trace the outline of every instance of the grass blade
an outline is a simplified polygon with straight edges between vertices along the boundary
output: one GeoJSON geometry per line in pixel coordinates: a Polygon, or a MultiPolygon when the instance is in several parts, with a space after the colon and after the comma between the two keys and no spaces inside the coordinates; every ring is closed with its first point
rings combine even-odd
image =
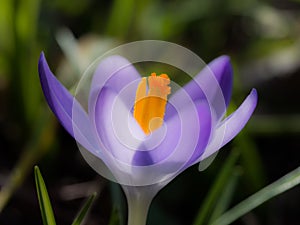
{"type": "Polygon", "coordinates": [[[114,206],[112,210],[112,212],[110,217],[109,224],[107,225],[117,225],[124,224],[120,221],[121,217],[120,219],[120,213],[117,206],[114,206]]]}
{"type": "Polygon", "coordinates": [[[300,183],[300,166],[298,168],[287,174],[278,180],[262,189],[246,199],[225,213],[215,221],[214,221],[213,225],[226,225],[230,224],[242,216],[268,200],[292,188],[300,183]]]}
{"type": "Polygon", "coordinates": [[[44,180],[38,167],[39,166],[35,166],[34,169],[35,176],[35,180],[38,197],[40,207],[43,223],[45,225],[56,225],[56,224],[52,208],[48,193],[46,187],[44,180]]]}
{"type": "Polygon", "coordinates": [[[240,178],[241,172],[239,168],[235,168],[232,172],[227,183],[224,188],[222,195],[219,198],[212,213],[208,224],[210,224],[223,214],[228,208],[233,196],[234,196],[234,192],[236,191],[236,188],[238,181],[239,176],[240,178]]]}
{"type": "Polygon", "coordinates": [[[92,204],[95,199],[96,195],[96,193],[95,193],[89,197],[83,206],[74,220],[72,224],[73,225],[78,225],[82,224],[82,223],[86,216],[92,204]]]}
{"type": "Polygon", "coordinates": [[[224,185],[232,174],[233,169],[237,159],[238,159],[239,153],[236,151],[232,151],[230,155],[227,159],[224,165],[220,171],[221,171],[215,181],[207,196],[204,201],[194,222],[193,225],[201,225],[206,224],[205,220],[206,221],[209,214],[213,209],[217,200],[222,192],[223,192],[224,186],[224,185]]]}

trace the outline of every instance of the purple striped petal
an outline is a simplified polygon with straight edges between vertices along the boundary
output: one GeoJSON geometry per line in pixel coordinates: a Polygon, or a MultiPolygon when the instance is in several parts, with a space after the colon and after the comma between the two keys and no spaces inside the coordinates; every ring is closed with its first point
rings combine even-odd
{"type": "Polygon", "coordinates": [[[95,151],[96,145],[95,139],[93,138],[94,136],[91,131],[90,123],[88,117],[86,113],[81,106],[62,84],[58,81],[51,71],[48,65],[43,53],[41,53],[38,66],[39,75],[42,88],[46,99],[51,109],[60,122],[63,126],[69,133],[72,136],[82,145],[86,148],[92,151],[95,151]],[[75,113],[77,120],[74,120],[73,113],[75,113]]]}
{"type": "Polygon", "coordinates": [[[92,79],[90,94],[89,99],[89,110],[95,108],[95,103],[100,91],[104,86],[110,88],[118,93],[125,87],[132,82],[140,79],[140,75],[133,65],[126,59],[122,57],[117,55],[113,55],[103,59],[97,67],[92,79]]]}
{"type": "Polygon", "coordinates": [[[217,151],[226,144],[234,138],[243,128],[246,124],[250,118],[256,107],[257,103],[257,91],[254,88],[237,110],[228,117],[217,127],[212,140],[209,144],[203,155],[202,155],[200,161],[208,157],[217,151]]]}
{"type": "MultiPolygon", "coordinates": [[[[232,68],[229,56],[222,56],[217,58],[208,64],[198,75],[194,77],[192,81],[185,85],[182,90],[180,90],[171,97],[179,100],[177,101],[181,101],[179,96],[184,92],[188,93],[193,101],[200,99],[206,99],[209,101],[212,108],[217,116],[217,121],[223,116],[230,101],[231,96],[233,79],[232,76],[232,68]]],[[[184,102],[181,103],[184,105],[184,102]]]]}
{"type": "Polygon", "coordinates": [[[39,75],[42,88],[46,99],[51,109],[60,122],[69,133],[74,137],[72,125],[72,117],[73,97],[67,90],[56,78],[51,71],[48,65],[43,53],[41,53],[38,66],[39,75]]]}
{"type": "Polygon", "coordinates": [[[93,127],[98,137],[99,145],[104,146],[104,150],[114,158],[130,165],[135,151],[141,143],[140,139],[135,138],[135,135],[140,138],[143,138],[143,132],[138,125],[128,109],[128,107],[122,100],[118,98],[118,93],[111,89],[107,87],[103,87],[97,98],[95,102],[95,108],[91,110],[89,115],[91,120],[93,123],[93,127]]]}
{"type": "MultiPolygon", "coordinates": [[[[174,169],[182,170],[193,164],[203,153],[208,143],[211,133],[212,126],[211,119],[211,113],[206,102],[198,100],[192,105],[187,105],[186,107],[175,113],[172,112],[173,115],[169,120],[165,121],[166,126],[168,130],[163,142],[158,146],[150,151],[137,151],[133,161],[135,165],[144,166],[148,166],[152,164],[163,164],[163,161],[167,161],[171,163],[177,164],[174,169]]],[[[167,106],[167,111],[176,111],[176,108],[169,103],[167,106]]],[[[146,148],[144,146],[140,148],[146,148]]]]}
{"type": "MultiPolygon", "coordinates": [[[[209,63],[207,67],[206,67],[192,80],[195,80],[190,82],[182,88],[188,92],[193,100],[199,99],[200,98],[204,98],[203,93],[199,86],[196,82],[203,78],[205,74],[210,73],[215,76],[220,86],[225,100],[226,105],[227,107],[230,101],[232,88],[232,67],[230,62],[230,58],[227,56],[220,56],[209,63]]],[[[216,87],[211,87],[212,84],[208,83],[207,85],[212,89],[216,89],[216,87]]]]}
{"type": "MultiPolygon", "coordinates": [[[[135,166],[151,166],[157,164],[163,164],[163,161],[169,161],[178,163],[178,170],[192,158],[193,161],[201,156],[208,141],[210,136],[211,127],[211,114],[206,102],[200,101],[191,104],[177,112],[175,116],[165,122],[161,128],[155,131],[148,137],[143,134],[143,132],[133,117],[132,112],[128,109],[127,102],[126,105],[115,91],[105,87],[101,91],[97,99],[96,105],[91,117],[94,121],[95,129],[101,141],[101,145],[104,145],[106,151],[111,153],[111,155],[121,162],[135,166]]],[[[176,105],[168,103],[166,114],[172,111],[176,111],[176,105]]]]}

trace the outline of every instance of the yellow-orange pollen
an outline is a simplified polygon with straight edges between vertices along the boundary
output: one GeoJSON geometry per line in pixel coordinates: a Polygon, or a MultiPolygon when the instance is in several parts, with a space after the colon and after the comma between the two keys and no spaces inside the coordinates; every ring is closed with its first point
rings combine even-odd
{"type": "Polygon", "coordinates": [[[171,93],[171,89],[168,85],[170,84],[170,80],[167,74],[162,74],[158,76],[154,72],[148,78],[144,77],[140,82],[137,89],[136,94],[134,109],[134,114],[133,112],[134,117],[141,127],[143,129],[144,133],[148,135],[151,132],[157,129],[162,126],[164,117],[167,100],[167,96],[171,93]],[[148,80],[148,85],[146,84],[148,80]]]}

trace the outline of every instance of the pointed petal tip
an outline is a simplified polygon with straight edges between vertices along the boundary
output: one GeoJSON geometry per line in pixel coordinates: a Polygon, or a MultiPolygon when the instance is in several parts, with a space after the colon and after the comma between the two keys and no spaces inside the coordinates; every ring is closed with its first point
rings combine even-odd
{"type": "Polygon", "coordinates": [[[249,96],[253,102],[254,109],[256,107],[258,100],[258,94],[256,89],[254,88],[253,88],[250,93],[249,96]]]}
{"type": "Polygon", "coordinates": [[[39,59],[39,63],[45,61],[46,61],[45,55],[43,51],[40,53],[39,59]]]}
{"type": "Polygon", "coordinates": [[[258,97],[257,90],[254,88],[253,87],[250,94],[254,96],[256,99],[258,97]]]}
{"type": "Polygon", "coordinates": [[[218,59],[225,61],[223,62],[231,63],[231,59],[230,56],[226,55],[222,55],[217,58],[218,59]]]}
{"type": "Polygon", "coordinates": [[[251,117],[257,105],[258,97],[257,91],[254,87],[250,93],[236,111],[234,112],[225,119],[220,126],[216,129],[214,137],[208,147],[203,154],[200,159],[202,160],[208,157],[217,151],[226,144],[234,138],[245,126],[251,117]],[[222,140],[222,143],[219,141],[222,140]]]}
{"type": "Polygon", "coordinates": [[[232,67],[231,63],[231,59],[230,56],[226,55],[222,55],[214,59],[211,63],[214,63],[221,64],[225,67],[227,66],[232,67]]]}
{"type": "Polygon", "coordinates": [[[44,75],[45,66],[47,69],[48,65],[45,57],[43,50],[40,54],[39,60],[38,63],[38,71],[40,76],[44,75]]]}
{"type": "Polygon", "coordinates": [[[223,55],[216,58],[209,63],[208,66],[212,71],[216,77],[219,81],[222,86],[222,80],[225,79],[226,81],[226,83],[231,83],[232,81],[233,70],[230,57],[227,55],[223,55]]]}
{"type": "Polygon", "coordinates": [[[41,84],[43,89],[45,88],[45,85],[49,86],[49,80],[47,79],[52,79],[49,77],[55,77],[50,68],[47,61],[43,51],[42,51],[39,58],[38,65],[38,71],[40,79],[41,84]]]}

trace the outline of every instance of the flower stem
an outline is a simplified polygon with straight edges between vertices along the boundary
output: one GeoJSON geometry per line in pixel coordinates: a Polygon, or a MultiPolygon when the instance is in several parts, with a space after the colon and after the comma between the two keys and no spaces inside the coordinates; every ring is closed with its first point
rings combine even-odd
{"type": "Polygon", "coordinates": [[[149,202],[141,201],[143,200],[131,201],[128,200],[128,225],[146,225],[147,216],[149,207],[150,205],[150,200],[149,202]]]}
{"type": "Polygon", "coordinates": [[[155,194],[149,193],[148,191],[144,191],[142,187],[132,187],[130,188],[123,188],[125,192],[127,198],[128,208],[128,225],[146,225],[147,217],[149,208],[152,200],[155,194]]]}

